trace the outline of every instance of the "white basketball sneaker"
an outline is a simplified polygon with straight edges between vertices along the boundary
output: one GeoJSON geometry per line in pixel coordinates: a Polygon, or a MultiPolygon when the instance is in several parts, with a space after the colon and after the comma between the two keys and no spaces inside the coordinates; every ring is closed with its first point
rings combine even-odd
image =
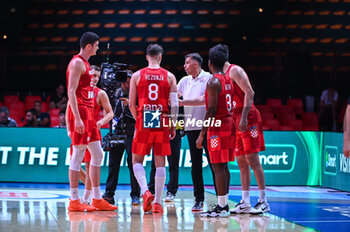
{"type": "Polygon", "coordinates": [[[258,202],[254,207],[255,210],[260,211],[262,212],[260,213],[265,213],[270,211],[270,207],[267,201],[265,201],[259,202],[258,200],[258,202]]]}
{"type": "Polygon", "coordinates": [[[242,200],[241,199],[240,203],[236,204],[236,205],[230,212],[231,214],[235,214],[250,213],[251,209],[252,209],[251,204],[248,203],[242,200]]]}

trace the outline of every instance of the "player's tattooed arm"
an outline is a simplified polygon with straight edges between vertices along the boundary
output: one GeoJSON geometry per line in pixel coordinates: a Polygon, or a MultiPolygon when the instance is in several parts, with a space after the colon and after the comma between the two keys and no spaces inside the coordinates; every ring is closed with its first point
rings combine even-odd
{"type": "MultiPolygon", "coordinates": [[[[215,118],[218,101],[218,96],[222,89],[220,81],[216,78],[212,78],[208,81],[206,90],[208,94],[208,108],[205,115],[205,119],[204,120],[212,119],[213,121],[215,118]]],[[[203,126],[199,136],[196,142],[196,147],[199,149],[203,148],[202,143],[204,139],[204,137],[208,129],[209,128],[203,126]]]]}
{"type": "Polygon", "coordinates": [[[245,131],[247,128],[247,120],[250,109],[253,102],[254,96],[254,92],[251,85],[247,75],[244,70],[240,67],[239,66],[235,66],[230,70],[230,74],[229,74],[232,80],[237,83],[237,84],[242,90],[245,94],[244,101],[240,123],[238,129],[241,131],[245,131]]]}

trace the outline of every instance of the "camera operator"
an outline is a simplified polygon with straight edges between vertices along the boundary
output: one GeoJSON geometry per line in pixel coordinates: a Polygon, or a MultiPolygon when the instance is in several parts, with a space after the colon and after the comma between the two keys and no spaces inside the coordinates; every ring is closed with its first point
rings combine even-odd
{"type": "Polygon", "coordinates": [[[118,141],[118,143],[113,143],[113,136],[112,139],[111,144],[109,152],[109,172],[108,177],[106,183],[106,189],[103,198],[110,203],[113,204],[115,203],[114,197],[116,188],[117,187],[121,160],[125,150],[126,150],[127,154],[127,162],[129,170],[131,183],[131,191],[130,195],[132,199],[132,205],[140,205],[140,188],[136,179],[134,175],[132,161],[132,156],[131,152],[133,136],[134,136],[135,120],[132,115],[129,109],[129,102],[128,98],[129,92],[130,80],[132,73],[129,69],[127,72],[127,79],[125,83],[121,83],[121,88],[117,89],[115,96],[116,101],[115,108],[115,118],[119,119],[118,123],[114,132],[116,135],[117,139],[123,136],[127,137],[123,142],[118,141]],[[117,129],[121,127],[125,127],[122,131],[119,129],[117,129]]]}

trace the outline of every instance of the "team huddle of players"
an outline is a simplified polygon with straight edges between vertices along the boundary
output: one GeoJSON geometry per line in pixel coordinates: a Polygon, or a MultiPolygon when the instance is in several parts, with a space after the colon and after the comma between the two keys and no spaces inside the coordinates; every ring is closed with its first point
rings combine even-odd
{"type": "MultiPolygon", "coordinates": [[[[203,126],[196,143],[197,148],[201,148],[206,134],[208,145],[209,155],[215,175],[215,180],[218,202],[214,208],[202,213],[201,216],[210,217],[226,217],[231,213],[247,213],[258,214],[268,212],[270,208],[266,198],[264,174],[257,152],[265,150],[261,117],[253,102],[254,93],[247,76],[242,68],[228,63],[229,51],[227,46],[220,44],[209,49],[208,67],[213,76],[209,79],[204,96],[200,99],[193,99],[189,105],[202,105],[205,101],[206,109],[205,120],[213,120],[218,123],[203,126]],[[228,203],[230,176],[228,162],[234,161],[236,157],[241,172],[242,192],[242,200],[230,211],[228,203]],[[259,200],[253,208],[250,203],[249,191],[250,179],[250,166],[253,170],[259,186],[259,200]]],[[[72,142],[72,155],[69,170],[69,176],[71,196],[68,211],[115,210],[119,207],[110,204],[101,197],[100,188],[100,168],[103,155],[100,142],[101,138],[100,127],[112,119],[113,115],[106,93],[95,86],[98,80],[99,68],[91,68],[88,62],[89,57],[95,55],[99,45],[99,37],[94,33],[86,31],[80,39],[80,53],[72,58],[67,69],[67,83],[69,103],[67,112],[68,132],[72,142]],[[78,190],[82,159],[89,159],[90,163],[87,174],[92,191],[92,199],[91,204],[80,200],[78,190]],[[97,107],[100,111],[101,105],[106,112],[105,116],[100,120],[96,122],[97,107]],[[87,147],[90,154],[85,154],[87,147]]],[[[141,189],[144,212],[163,213],[162,198],[166,177],[165,160],[166,156],[171,155],[170,142],[175,136],[175,127],[162,126],[155,128],[147,128],[143,122],[145,106],[158,110],[153,113],[153,117],[160,117],[161,121],[169,115],[174,122],[178,114],[179,103],[175,76],[170,72],[160,67],[163,51],[162,47],[157,44],[152,44],[147,47],[146,56],[148,66],[134,73],[130,79],[129,108],[136,121],[132,150],[133,171],[141,189]],[[155,194],[153,195],[148,189],[143,161],[145,156],[150,154],[152,148],[156,167],[155,182],[155,194]]],[[[187,101],[180,101],[180,105],[186,105],[187,101]]]]}

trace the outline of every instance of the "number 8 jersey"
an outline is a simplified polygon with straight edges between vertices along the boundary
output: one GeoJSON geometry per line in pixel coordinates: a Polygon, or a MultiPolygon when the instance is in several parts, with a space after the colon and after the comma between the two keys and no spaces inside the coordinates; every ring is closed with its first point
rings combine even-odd
{"type": "MultiPolygon", "coordinates": [[[[169,98],[170,88],[168,80],[168,71],[162,68],[152,69],[147,67],[140,70],[140,79],[137,87],[138,99],[138,120],[137,124],[140,123],[140,118],[142,122],[143,111],[159,111],[163,115],[169,113],[169,98]]],[[[163,118],[162,116],[161,125],[163,122],[163,118]]]]}

